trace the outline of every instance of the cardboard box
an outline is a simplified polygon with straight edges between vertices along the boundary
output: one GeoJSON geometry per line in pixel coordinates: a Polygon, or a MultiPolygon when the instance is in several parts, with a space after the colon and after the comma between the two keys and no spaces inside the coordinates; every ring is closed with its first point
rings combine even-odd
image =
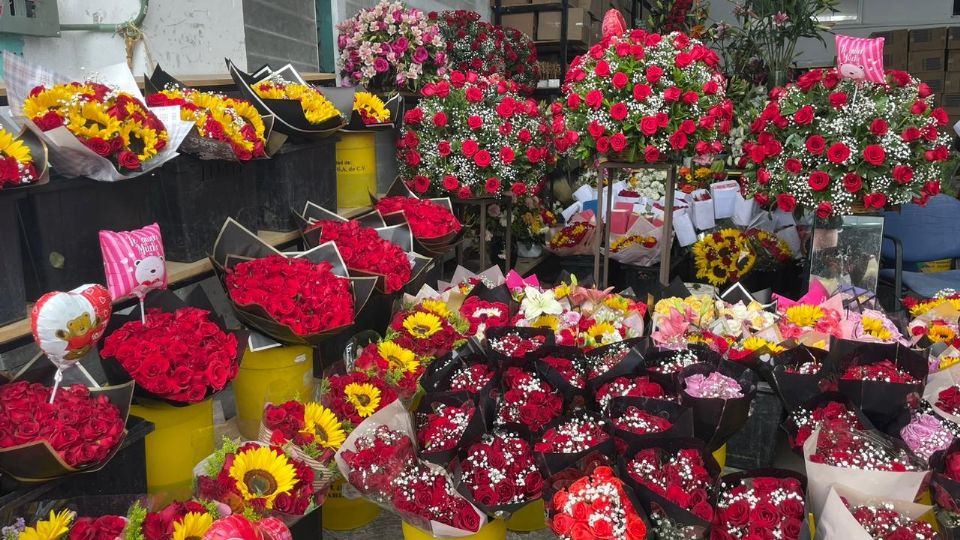
{"type": "MultiPolygon", "coordinates": [[[[526,5],[532,2],[528,0],[501,0],[501,7],[504,7],[520,5],[526,5]]],[[[490,0],[490,7],[493,8],[496,6],[495,0],[490,0]]]]}
{"type": "MultiPolygon", "coordinates": [[[[581,8],[585,9],[596,18],[600,18],[602,16],[603,0],[568,0],[568,4],[570,8],[581,8]]],[[[557,3],[557,0],[530,0],[530,4],[553,4],[557,3]]]]}
{"type": "Polygon", "coordinates": [[[591,25],[591,44],[600,42],[602,38],[602,25],[601,21],[597,20],[592,20],[591,25]]]}
{"type": "Polygon", "coordinates": [[[950,27],[946,30],[948,31],[947,48],[952,50],[955,49],[960,49],[960,26],[956,26],[954,27],[950,27]]]}
{"type": "Polygon", "coordinates": [[[944,76],[944,88],[941,94],[960,94],[960,73],[947,72],[944,76]]]}
{"type": "Polygon", "coordinates": [[[960,49],[951,49],[947,51],[947,56],[945,66],[945,71],[957,73],[960,72],[960,49]]]}
{"type": "Polygon", "coordinates": [[[960,116],[960,93],[956,94],[943,94],[941,101],[941,105],[952,119],[956,119],[957,116],[960,116]]]}
{"type": "MultiPolygon", "coordinates": [[[[567,41],[588,42],[591,34],[589,13],[583,8],[572,8],[568,9],[567,41]]],[[[537,28],[537,41],[558,41],[561,37],[561,12],[541,12],[537,28]]]]}
{"type": "Polygon", "coordinates": [[[947,28],[929,28],[927,29],[918,29],[910,30],[909,37],[909,51],[912,53],[916,51],[942,51],[946,49],[947,41],[947,28]]]}
{"type": "Polygon", "coordinates": [[[537,13],[525,13],[519,14],[502,15],[501,20],[501,26],[506,27],[514,28],[524,33],[532,39],[536,39],[537,17],[537,13]]]}
{"type": "Polygon", "coordinates": [[[946,60],[945,49],[933,51],[926,50],[918,51],[912,51],[909,53],[908,65],[908,69],[911,73],[920,72],[944,71],[946,67],[946,60]]]}
{"type": "Polygon", "coordinates": [[[906,71],[908,70],[909,56],[905,49],[903,52],[897,51],[895,52],[884,50],[883,55],[883,65],[884,69],[892,69],[906,71]]]}
{"type": "Polygon", "coordinates": [[[912,75],[929,86],[935,94],[943,94],[945,91],[945,76],[943,72],[937,71],[931,72],[911,72],[912,75]]]}
{"type": "Polygon", "coordinates": [[[905,29],[900,30],[893,30],[870,33],[871,38],[884,37],[884,51],[885,57],[887,52],[896,53],[901,52],[905,55],[909,49],[909,31],[905,29]]]}

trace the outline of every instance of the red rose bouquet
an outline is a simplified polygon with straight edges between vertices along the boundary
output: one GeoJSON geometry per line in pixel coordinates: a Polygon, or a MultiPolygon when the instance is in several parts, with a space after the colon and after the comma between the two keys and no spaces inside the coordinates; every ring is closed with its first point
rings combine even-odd
{"type": "Polygon", "coordinates": [[[67,536],[67,540],[115,540],[123,538],[124,531],[127,525],[127,519],[121,516],[111,515],[96,517],[80,517],[75,520],[67,536]]]}
{"type": "Polygon", "coordinates": [[[515,433],[504,431],[496,431],[482,437],[479,441],[465,448],[460,454],[459,467],[465,490],[460,491],[472,499],[476,505],[490,515],[512,512],[524,504],[540,498],[543,486],[543,479],[534,460],[531,446],[527,440],[515,433]]]}
{"type": "Polygon", "coordinates": [[[416,435],[419,456],[423,459],[441,466],[447,466],[459,448],[479,438],[484,430],[484,420],[473,401],[451,398],[447,399],[426,395],[415,413],[416,435]]]}
{"type": "Polygon", "coordinates": [[[449,390],[455,392],[466,392],[476,396],[489,386],[494,377],[495,373],[489,365],[485,363],[475,363],[458,366],[454,369],[449,379],[449,390]]]}
{"type": "Polygon", "coordinates": [[[111,332],[105,340],[100,352],[108,375],[117,370],[112,361],[119,364],[126,376],[132,378],[145,396],[180,404],[197,403],[222,390],[237,374],[244,347],[239,344],[236,336],[223,330],[221,324],[211,318],[211,312],[193,307],[183,307],[171,312],[156,308],[148,309],[144,322],[136,315],[111,332]]]}
{"type": "Polygon", "coordinates": [[[534,43],[527,34],[513,28],[503,28],[506,39],[504,43],[504,50],[505,66],[504,77],[516,83],[518,92],[524,95],[531,95],[537,87],[541,75],[538,62],[537,49],[534,43]]]}
{"type": "Polygon", "coordinates": [[[542,349],[537,353],[535,363],[536,370],[546,382],[558,390],[562,396],[565,403],[571,408],[581,408],[592,402],[594,390],[589,387],[587,377],[589,365],[581,349],[575,347],[559,346],[550,346],[542,349]]]}
{"type": "Polygon", "coordinates": [[[461,225],[449,208],[432,200],[413,197],[395,196],[388,196],[376,202],[375,207],[388,223],[392,222],[391,217],[398,216],[410,225],[412,233],[416,239],[429,241],[451,237],[462,229],[461,225]]]}
{"type": "Polygon", "coordinates": [[[913,503],[904,498],[888,497],[879,497],[872,493],[864,493],[843,485],[837,484],[831,488],[822,512],[816,517],[817,529],[816,537],[821,537],[824,533],[841,538],[863,538],[881,540],[932,540],[938,538],[950,538],[953,531],[949,531],[942,528],[939,533],[927,519],[932,508],[926,505],[913,503]]]}
{"type": "Polygon", "coordinates": [[[382,378],[369,376],[365,373],[356,371],[345,374],[330,376],[322,380],[320,386],[320,403],[330,409],[338,418],[351,423],[355,426],[367,418],[396,400],[398,396],[396,391],[382,378]]]}
{"type": "Polygon", "coordinates": [[[227,504],[234,513],[265,517],[272,513],[291,518],[305,515],[316,508],[315,477],[312,469],[302,461],[286,453],[279,447],[253,442],[243,444],[226,438],[221,448],[196,466],[195,471],[197,475],[195,493],[199,498],[227,504]]]}
{"type": "Polygon", "coordinates": [[[798,208],[813,211],[821,218],[849,214],[855,207],[877,209],[913,201],[922,203],[940,191],[940,162],[948,158],[950,141],[939,129],[949,123],[946,111],[934,107],[935,99],[930,87],[902,71],[888,71],[886,84],[873,84],[842,77],[838,71],[815,69],[801,76],[795,84],[771,91],[771,99],[751,125],[752,139],[743,144],[747,160],[746,189],[761,206],[776,204],[782,211],[791,212],[798,208]]]}
{"type": "Polygon", "coordinates": [[[724,97],[725,80],[719,69],[719,57],[702,43],[679,32],[662,35],[637,29],[620,35],[607,36],[589,49],[588,53],[574,60],[564,82],[567,125],[581,135],[576,155],[584,160],[599,156],[617,156],[629,161],[642,160],[650,163],[679,160],[694,153],[700,157],[723,151],[723,138],[732,126],[733,104],[724,97]]]}
{"type": "Polygon", "coordinates": [[[504,48],[506,36],[503,28],[481,20],[481,15],[476,12],[464,10],[437,12],[428,13],[428,19],[435,21],[446,43],[447,62],[449,69],[464,72],[472,71],[482,76],[504,73],[505,65],[504,48]]]}
{"type": "Polygon", "coordinates": [[[611,419],[611,424],[618,429],[639,435],[645,435],[665,432],[674,425],[667,419],[634,406],[629,406],[622,415],[611,419]]]}
{"type": "Polygon", "coordinates": [[[466,323],[441,300],[424,300],[410,308],[399,311],[394,315],[386,334],[385,338],[412,352],[425,361],[434,358],[442,357],[462,344],[465,340],[464,334],[468,329],[466,323]]]}
{"type": "Polygon", "coordinates": [[[897,343],[890,344],[840,341],[833,343],[828,358],[829,370],[840,374],[838,388],[841,393],[848,397],[853,405],[859,408],[875,427],[883,431],[897,421],[904,407],[914,402],[915,396],[922,396],[929,369],[927,358],[923,355],[897,343]]]}
{"type": "Polygon", "coordinates": [[[518,367],[509,367],[503,372],[502,377],[503,392],[500,398],[496,417],[499,424],[519,423],[525,426],[533,432],[538,431],[543,426],[563,413],[563,400],[559,394],[554,388],[539,377],[518,367]]]}
{"type": "Polygon", "coordinates": [[[646,376],[640,376],[636,377],[620,377],[599,387],[596,393],[596,399],[601,411],[607,411],[613,399],[620,397],[649,398],[667,399],[668,397],[661,386],[646,376]]]}
{"type": "Polygon", "coordinates": [[[735,539],[758,537],[763,538],[781,538],[785,540],[797,540],[806,524],[804,519],[806,515],[803,482],[802,476],[782,470],[778,476],[746,476],[750,473],[738,473],[724,477],[720,482],[713,522],[712,536],[735,539]]]}
{"type": "Polygon", "coordinates": [[[48,479],[82,470],[89,470],[104,464],[117,450],[125,435],[125,422],[133,385],[91,391],[81,384],[59,388],[51,404],[51,389],[41,384],[18,381],[0,386],[0,463],[0,470],[15,478],[26,479],[48,479]],[[49,463],[41,469],[36,465],[43,462],[49,463]],[[49,462],[56,462],[58,466],[55,471],[49,462]]]}
{"type": "MultiPolygon", "coordinates": [[[[703,448],[686,446],[688,439],[678,439],[668,444],[666,448],[642,448],[625,461],[624,469],[640,499],[654,502],[649,506],[662,508],[675,522],[685,527],[703,527],[714,518],[714,510],[710,502],[714,484],[720,469],[714,461],[705,459],[703,448]]],[[[656,520],[658,516],[651,516],[656,520]]]]}
{"type": "Polygon", "coordinates": [[[547,337],[544,335],[521,336],[518,331],[504,333],[498,332],[498,337],[489,337],[487,341],[488,347],[494,352],[504,357],[515,360],[522,360],[527,358],[531,354],[537,351],[547,343],[547,337]]]}
{"type": "Polygon", "coordinates": [[[844,426],[850,429],[863,430],[868,428],[859,414],[846,403],[847,400],[840,395],[836,395],[834,399],[839,401],[832,401],[826,396],[824,401],[810,407],[799,407],[790,412],[784,424],[784,428],[788,434],[788,443],[796,450],[800,449],[815,430],[824,426],[844,426]]]}
{"type": "Polygon", "coordinates": [[[606,430],[607,420],[588,413],[579,412],[574,416],[558,418],[544,426],[534,447],[541,470],[551,474],[561,471],[592,452],[597,452],[603,455],[609,455],[613,452],[614,442],[606,430]]]}
{"type": "Polygon", "coordinates": [[[341,421],[333,411],[316,402],[303,403],[298,401],[289,401],[282,404],[266,404],[259,434],[259,440],[263,443],[287,449],[298,459],[304,462],[313,470],[317,489],[322,490],[336,478],[337,472],[333,457],[344,441],[347,433],[353,426],[348,422],[341,421]]]}
{"type": "Polygon", "coordinates": [[[150,512],[137,501],[127,511],[125,537],[138,537],[144,540],[166,540],[173,538],[196,536],[202,537],[216,520],[229,511],[229,507],[221,508],[221,504],[210,502],[206,503],[191,500],[187,501],[175,501],[156,511],[150,512]]]}
{"type": "Polygon", "coordinates": [[[662,438],[693,437],[693,420],[691,410],[675,402],[663,399],[636,397],[618,397],[611,400],[605,413],[606,418],[610,421],[610,433],[615,439],[615,444],[618,454],[624,454],[630,446],[644,445],[651,439],[658,440],[662,438]]]}
{"type": "Polygon", "coordinates": [[[580,341],[585,342],[584,346],[587,351],[586,355],[590,368],[587,376],[591,383],[596,385],[624,374],[632,373],[643,360],[640,350],[646,346],[645,342],[638,338],[624,339],[623,333],[627,333],[627,327],[620,325],[619,321],[606,322],[606,317],[595,319],[583,316],[582,311],[579,326],[586,328],[585,337],[581,331],[580,341]]]}
{"type": "Polygon", "coordinates": [[[482,337],[486,329],[496,327],[509,325],[510,319],[509,307],[506,303],[487,301],[475,296],[471,296],[464,301],[459,310],[460,314],[470,325],[468,335],[482,337]]]}
{"type": "Polygon", "coordinates": [[[827,380],[829,374],[824,364],[827,354],[825,350],[804,345],[799,345],[776,354],[771,359],[772,367],[769,371],[773,388],[777,391],[787,410],[793,410],[799,407],[806,407],[826,390],[831,388],[836,390],[836,382],[827,380]]]}
{"type": "Polygon", "coordinates": [[[851,514],[869,535],[873,538],[881,540],[895,540],[899,538],[908,538],[920,540],[932,540],[938,537],[936,532],[930,523],[917,519],[913,519],[899,512],[889,503],[877,505],[863,505],[849,508],[851,514]]]}
{"type": "Polygon", "coordinates": [[[394,389],[402,399],[412,399],[417,390],[420,379],[424,372],[424,365],[414,352],[403,347],[389,340],[382,340],[377,343],[373,343],[364,348],[354,364],[353,370],[362,372],[373,378],[381,379],[394,389]]]}
{"type": "Polygon", "coordinates": [[[477,197],[500,197],[510,193],[518,196],[534,191],[556,159],[545,136],[548,129],[536,100],[519,96],[516,83],[496,76],[483,77],[471,72],[453,71],[448,80],[426,84],[421,91],[420,105],[406,112],[404,129],[397,142],[400,177],[415,194],[429,193],[435,196],[455,196],[462,199],[477,197]]]}
{"type": "Polygon", "coordinates": [[[610,467],[600,465],[591,473],[581,477],[566,488],[558,490],[549,501],[548,511],[551,530],[562,540],[598,540],[606,538],[614,538],[628,540],[641,540],[647,538],[647,525],[627,493],[626,489],[610,467]]]}
{"type": "Polygon", "coordinates": [[[399,246],[384,239],[373,229],[361,226],[355,221],[340,222],[336,221],[317,221],[303,232],[308,233],[315,228],[320,230],[319,243],[334,242],[349,269],[362,275],[375,275],[383,281],[378,280],[378,286],[385,293],[389,294],[399,290],[408,283],[411,277],[411,267],[406,253],[399,246]]]}
{"type": "Polygon", "coordinates": [[[960,513],[960,439],[954,439],[946,448],[933,454],[928,461],[933,472],[930,485],[934,502],[941,508],[954,514],[960,513]]]}

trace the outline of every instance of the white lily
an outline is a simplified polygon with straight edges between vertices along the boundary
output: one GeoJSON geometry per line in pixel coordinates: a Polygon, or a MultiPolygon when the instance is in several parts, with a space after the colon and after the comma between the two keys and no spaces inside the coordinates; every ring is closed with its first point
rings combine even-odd
{"type": "Polygon", "coordinates": [[[524,291],[524,299],[521,304],[525,320],[532,321],[543,315],[550,315],[559,316],[563,311],[561,304],[557,299],[553,290],[541,291],[533,287],[527,286],[524,291]]]}

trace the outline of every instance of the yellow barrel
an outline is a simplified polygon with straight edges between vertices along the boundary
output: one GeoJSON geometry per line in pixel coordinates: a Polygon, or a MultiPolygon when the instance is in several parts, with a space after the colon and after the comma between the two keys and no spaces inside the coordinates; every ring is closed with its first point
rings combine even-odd
{"type": "Polygon", "coordinates": [[[195,465],[214,451],[213,400],[208,399],[182,408],[162,403],[136,404],[131,406],[130,414],[143,418],[153,423],[156,429],[145,438],[145,454],[148,492],[166,501],[189,499],[192,494],[193,477],[192,472],[195,465]]]}
{"type": "Polygon", "coordinates": [[[713,452],[713,456],[719,465],[721,470],[725,467],[726,457],[726,444],[720,447],[720,448],[713,452]]]}
{"type": "Polygon", "coordinates": [[[375,520],[380,515],[380,508],[374,504],[362,498],[347,498],[343,496],[343,486],[344,482],[341,478],[332,484],[326,499],[321,507],[323,528],[335,531],[348,531],[363,527],[375,520]]]}
{"type": "Polygon", "coordinates": [[[547,527],[545,508],[543,499],[538,499],[520,508],[514,512],[506,524],[509,530],[519,532],[530,532],[543,529],[547,527]]]}
{"type": "Polygon", "coordinates": [[[348,133],[342,132],[336,146],[337,180],[337,202],[339,208],[353,208],[366,207],[370,205],[370,193],[377,194],[377,172],[375,138],[375,134],[371,132],[348,133]]]}
{"type": "MultiPolygon", "coordinates": [[[[476,533],[472,535],[458,537],[458,540],[502,540],[506,538],[506,523],[502,520],[497,519],[489,522],[476,533]]],[[[405,540],[430,540],[438,538],[418,528],[403,521],[402,526],[403,536],[405,540]]]]}
{"type": "Polygon", "coordinates": [[[281,346],[257,352],[246,351],[243,356],[237,377],[233,382],[237,411],[237,421],[239,430],[242,436],[248,439],[257,439],[265,403],[280,403],[298,398],[308,400],[313,398],[314,381],[313,376],[313,349],[306,346],[281,346]]]}

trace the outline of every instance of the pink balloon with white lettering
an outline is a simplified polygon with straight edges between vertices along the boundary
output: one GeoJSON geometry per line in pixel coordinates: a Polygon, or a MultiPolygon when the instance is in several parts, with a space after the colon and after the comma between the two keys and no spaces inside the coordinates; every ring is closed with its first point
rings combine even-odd
{"type": "Polygon", "coordinates": [[[836,34],[835,38],[837,53],[837,62],[838,70],[842,77],[859,80],[864,80],[883,84],[885,80],[883,61],[883,54],[884,38],[859,38],[836,34]]]}

